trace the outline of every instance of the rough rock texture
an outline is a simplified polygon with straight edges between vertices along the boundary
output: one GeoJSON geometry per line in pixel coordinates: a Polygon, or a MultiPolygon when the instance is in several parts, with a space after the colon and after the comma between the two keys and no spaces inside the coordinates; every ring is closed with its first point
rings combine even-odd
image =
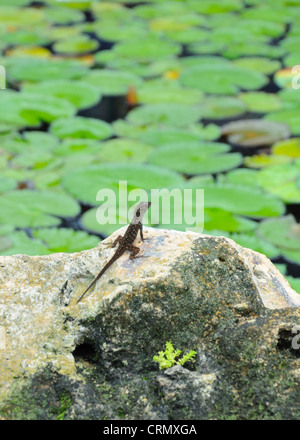
{"type": "Polygon", "coordinates": [[[228,238],[145,228],[146,242],[140,244],[142,257],[131,261],[125,253],[103,276],[82,302],[76,304],[77,299],[114,252],[109,246],[116,236],[124,232],[124,227],[93,249],[79,253],[32,257],[21,255],[0,258],[1,289],[0,294],[0,418],[7,419],[227,419],[300,418],[300,350],[292,346],[292,338],[296,338],[295,326],[300,324],[300,295],[293,291],[272,263],[262,255],[241,247],[228,238]],[[155,354],[164,349],[165,341],[172,341],[174,347],[186,352],[197,350],[197,361],[160,371],[152,359],[155,354]]]}

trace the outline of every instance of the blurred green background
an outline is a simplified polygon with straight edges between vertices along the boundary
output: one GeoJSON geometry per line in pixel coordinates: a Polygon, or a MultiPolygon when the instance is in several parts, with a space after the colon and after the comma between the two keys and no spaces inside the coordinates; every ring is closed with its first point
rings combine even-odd
{"type": "MultiPolygon", "coordinates": [[[[300,5],[298,0],[204,0],[94,1],[90,0],[42,1],[11,0],[9,5],[0,0],[0,65],[5,67],[0,72],[0,255],[20,254],[39,255],[55,252],[74,252],[93,247],[120,225],[99,225],[96,220],[96,194],[102,187],[117,190],[119,180],[128,181],[128,189],[175,188],[203,188],[205,192],[205,233],[230,237],[243,246],[264,253],[277,265],[296,291],[300,292],[300,74],[295,66],[300,65],[300,5]]],[[[172,225],[171,228],[184,230],[187,225],[172,225]]],[[[156,227],[166,227],[158,216],[156,227]]],[[[183,207],[172,204],[172,213],[183,207]]]]}

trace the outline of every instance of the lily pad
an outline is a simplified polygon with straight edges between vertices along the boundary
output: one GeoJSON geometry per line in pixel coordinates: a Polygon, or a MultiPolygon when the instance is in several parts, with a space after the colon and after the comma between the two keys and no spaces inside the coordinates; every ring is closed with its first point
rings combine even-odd
{"type": "Polygon", "coordinates": [[[220,14],[228,12],[237,11],[242,8],[242,3],[238,0],[225,0],[221,1],[213,0],[203,0],[200,2],[196,0],[189,0],[188,4],[192,10],[194,10],[199,13],[204,14],[220,14]]]}
{"type": "Polygon", "coordinates": [[[283,249],[282,251],[282,255],[288,260],[293,263],[300,265],[300,251],[298,250],[287,250],[283,249]]]}
{"type": "Polygon", "coordinates": [[[244,163],[247,167],[254,168],[263,168],[271,166],[283,164],[292,162],[290,157],[283,155],[276,155],[262,154],[258,154],[260,155],[255,155],[246,157],[245,156],[244,163]]]}
{"type": "Polygon", "coordinates": [[[143,125],[160,124],[163,126],[168,126],[181,127],[195,122],[199,120],[201,116],[201,110],[195,106],[190,106],[182,104],[160,103],[162,104],[152,104],[141,106],[130,111],[126,118],[129,122],[135,125],[143,125]]]}
{"type": "Polygon", "coordinates": [[[124,138],[119,138],[107,141],[103,143],[99,152],[96,158],[102,162],[115,162],[117,157],[118,162],[122,162],[139,163],[145,162],[153,148],[149,145],[147,145],[137,140],[128,139],[124,138]]]}
{"type": "Polygon", "coordinates": [[[0,8],[1,24],[7,28],[13,26],[17,28],[24,26],[30,26],[42,23],[45,21],[45,17],[43,11],[35,8],[20,8],[16,6],[2,6],[1,4],[0,8]]]}
{"type": "Polygon", "coordinates": [[[174,42],[158,37],[149,35],[138,39],[128,40],[118,43],[114,46],[112,50],[120,57],[127,57],[131,59],[136,59],[142,62],[152,61],[165,58],[169,56],[178,55],[181,51],[181,46],[174,42]]]}
{"type": "Polygon", "coordinates": [[[50,130],[51,132],[60,138],[83,138],[96,139],[100,140],[109,138],[111,136],[112,132],[111,126],[107,123],[103,121],[92,118],[88,118],[76,116],[77,117],[58,119],[51,125],[50,130]]]}
{"type": "Polygon", "coordinates": [[[96,197],[98,191],[104,188],[113,190],[118,197],[119,185],[119,181],[126,181],[128,190],[139,188],[147,191],[152,189],[155,184],[155,188],[176,186],[182,183],[183,179],[180,175],[168,169],[149,165],[131,164],[117,164],[111,164],[95,165],[75,170],[69,173],[64,177],[63,182],[64,187],[75,197],[80,200],[92,204],[97,204],[96,197]]]}
{"type": "Polygon", "coordinates": [[[238,234],[234,233],[230,235],[230,238],[243,247],[248,248],[265,255],[269,258],[277,258],[280,254],[279,249],[271,243],[267,241],[263,240],[255,235],[251,234],[238,234]]]}
{"type": "Polygon", "coordinates": [[[239,95],[239,99],[241,99],[248,107],[249,111],[254,112],[261,113],[265,113],[278,110],[282,107],[281,101],[276,94],[267,93],[263,92],[246,92],[248,93],[243,93],[239,95]]]}
{"type": "Polygon", "coordinates": [[[247,107],[245,103],[239,99],[235,97],[225,96],[208,96],[202,100],[200,105],[201,111],[202,116],[208,119],[221,119],[235,117],[241,115],[247,111],[247,107]]]}
{"type": "Polygon", "coordinates": [[[172,81],[170,87],[170,80],[159,81],[155,80],[146,82],[137,88],[138,102],[147,104],[164,103],[172,103],[192,105],[200,102],[203,96],[203,92],[193,89],[183,88],[178,85],[174,85],[174,81],[172,81]]]}
{"type": "Polygon", "coordinates": [[[109,222],[105,224],[99,224],[97,221],[97,208],[93,208],[85,212],[81,218],[81,223],[83,227],[92,232],[96,233],[100,233],[106,236],[110,235],[122,226],[127,223],[128,223],[127,219],[116,217],[116,224],[113,223],[114,219],[113,218],[111,223],[109,222]]]}
{"type": "Polygon", "coordinates": [[[102,21],[100,24],[98,22],[94,28],[95,33],[103,40],[114,42],[138,39],[145,36],[147,33],[147,28],[145,24],[140,22],[136,22],[123,23],[118,26],[112,26],[112,23],[108,20],[107,23],[102,21]]]}
{"type": "Polygon", "coordinates": [[[0,222],[5,223],[9,219],[10,223],[17,227],[29,227],[52,226],[57,225],[61,222],[58,217],[72,217],[78,214],[80,210],[78,204],[70,197],[64,194],[47,191],[21,190],[23,191],[11,191],[2,196],[0,200],[0,222]]]}
{"type": "Polygon", "coordinates": [[[84,15],[81,11],[73,9],[68,8],[68,7],[59,6],[58,7],[57,2],[54,7],[47,7],[46,12],[46,19],[52,23],[59,24],[65,24],[78,23],[84,20],[84,15]]]}
{"type": "MultiPolygon", "coordinates": [[[[70,138],[66,138],[53,149],[53,153],[57,155],[57,156],[71,156],[73,157],[77,155],[87,154],[93,156],[100,151],[102,143],[94,139],[82,138],[83,139],[70,138]]],[[[68,162],[70,158],[68,157],[68,162]]]]}
{"type": "MultiPolygon", "coordinates": [[[[277,125],[280,123],[288,125],[292,134],[295,135],[299,135],[300,133],[300,116],[298,108],[297,109],[285,110],[280,110],[275,112],[269,113],[269,114],[265,116],[265,120],[270,121],[274,121],[277,125]]],[[[296,90],[295,93],[297,93],[296,90]]]]}
{"type": "Polygon", "coordinates": [[[290,132],[288,126],[284,124],[261,120],[252,120],[248,120],[238,121],[229,123],[222,126],[222,134],[228,137],[228,141],[233,144],[246,147],[255,147],[272,144],[280,139],[284,139],[290,136],[290,132]]]}
{"type": "Polygon", "coordinates": [[[183,86],[202,90],[207,93],[216,94],[222,94],[235,95],[240,89],[251,90],[259,89],[267,83],[267,78],[262,74],[252,70],[228,64],[224,65],[211,65],[193,66],[184,70],[179,78],[183,86]]]}
{"type": "Polygon", "coordinates": [[[81,34],[83,35],[75,35],[71,37],[58,41],[54,44],[53,48],[56,53],[65,54],[80,54],[93,52],[95,50],[99,47],[99,43],[94,39],[89,38],[87,35],[81,34]]]}
{"type": "Polygon", "coordinates": [[[43,244],[41,240],[31,239],[25,232],[21,231],[15,231],[10,234],[6,237],[9,241],[10,245],[5,249],[0,250],[0,254],[4,256],[8,256],[17,254],[34,255],[46,255],[50,253],[43,244]]]}
{"type": "Polygon", "coordinates": [[[274,155],[282,155],[287,156],[291,158],[295,158],[300,157],[300,138],[292,138],[282,141],[278,142],[272,146],[271,150],[274,155]]]}
{"type": "Polygon", "coordinates": [[[66,252],[68,253],[79,252],[83,250],[92,248],[98,245],[99,241],[97,237],[90,235],[83,231],[75,231],[70,229],[64,228],[57,229],[53,228],[41,228],[33,231],[33,236],[38,239],[44,243],[49,252],[66,252]]]}
{"type": "Polygon", "coordinates": [[[58,118],[72,116],[75,112],[75,107],[69,102],[63,99],[48,95],[46,96],[42,96],[38,94],[28,93],[18,93],[10,90],[6,90],[5,93],[1,94],[0,107],[0,111],[2,115],[2,119],[7,122],[14,123],[18,126],[34,126],[39,125],[41,121],[51,122],[58,118]]]}
{"type": "Polygon", "coordinates": [[[211,184],[203,185],[205,196],[205,208],[219,208],[236,214],[248,216],[254,218],[260,218],[277,216],[282,215],[285,209],[283,203],[276,197],[270,194],[264,192],[258,188],[252,187],[240,186],[233,184],[226,183],[218,184],[211,184]]]}
{"type": "Polygon", "coordinates": [[[281,65],[280,61],[273,59],[261,57],[244,57],[234,60],[232,63],[237,66],[254,70],[266,75],[272,74],[274,72],[280,69],[281,65]]]}
{"type": "Polygon", "coordinates": [[[287,216],[273,219],[265,220],[259,224],[257,231],[258,236],[278,247],[281,249],[299,251],[300,247],[300,225],[296,223],[294,217],[290,215],[287,216]]]}
{"type": "Polygon", "coordinates": [[[257,224],[256,222],[239,216],[218,208],[206,208],[205,211],[205,221],[204,225],[206,230],[210,230],[221,229],[225,231],[232,232],[243,232],[252,231],[256,228],[257,224]]]}
{"type": "Polygon", "coordinates": [[[293,68],[291,67],[287,67],[279,70],[275,73],[274,78],[274,82],[280,87],[284,87],[291,88],[295,77],[298,72],[293,72],[293,68]]]}
{"type": "Polygon", "coordinates": [[[84,80],[93,85],[97,87],[99,91],[105,95],[119,95],[126,94],[128,90],[129,86],[137,86],[143,82],[140,77],[136,75],[129,72],[115,70],[105,69],[99,70],[95,69],[90,71],[85,77],[84,80]]]}
{"type": "Polygon", "coordinates": [[[179,143],[168,145],[155,149],[149,158],[149,162],[155,165],[164,166],[166,163],[170,169],[188,174],[203,174],[222,172],[236,167],[240,165],[242,161],[242,156],[238,153],[231,153],[223,154],[229,150],[229,146],[227,144],[203,142],[190,142],[189,144],[185,143],[181,144],[179,143]]]}
{"type": "Polygon", "coordinates": [[[10,58],[6,58],[3,64],[7,72],[8,78],[17,81],[29,81],[34,82],[57,79],[78,79],[82,78],[89,68],[78,61],[67,59],[51,59],[51,60],[32,57],[12,57],[10,58]]]}
{"type": "Polygon", "coordinates": [[[244,185],[248,187],[255,186],[259,186],[258,180],[257,177],[257,171],[255,170],[243,168],[239,168],[231,171],[226,174],[226,182],[238,185],[244,185]]]}
{"type": "Polygon", "coordinates": [[[17,184],[17,182],[13,179],[12,178],[0,177],[0,193],[4,193],[10,190],[12,190],[16,188],[17,184]]]}
{"type": "Polygon", "coordinates": [[[53,96],[67,100],[77,108],[81,108],[79,109],[90,107],[94,105],[101,100],[101,96],[99,90],[97,87],[83,81],[65,80],[53,80],[49,81],[44,81],[39,83],[33,84],[25,84],[21,89],[27,92],[43,95],[42,96],[48,95],[53,96]]]}
{"type": "Polygon", "coordinates": [[[223,51],[223,55],[231,59],[236,59],[243,56],[256,56],[269,57],[272,59],[281,58],[286,54],[286,50],[282,47],[276,46],[272,46],[257,39],[253,38],[252,40],[241,41],[232,43],[223,51]]]}
{"type": "Polygon", "coordinates": [[[208,140],[206,141],[217,139],[220,135],[220,129],[217,125],[213,124],[209,124],[204,127],[202,124],[194,124],[190,125],[188,129],[171,127],[154,128],[149,128],[145,131],[136,135],[140,140],[155,147],[170,144],[203,140],[208,140]]]}
{"type": "Polygon", "coordinates": [[[295,278],[291,276],[285,276],[286,280],[288,281],[292,288],[293,289],[298,293],[300,294],[300,280],[299,278],[295,278]]]}
{"type": "Polygon", "coordinates": [[[300,174],[300,164],[294,163],[289,164],[285,164],[268,167],[260,171],[259,172],[257,177],[259,182],[262,187],[266,189],[270,193],[276,195],[281,198],[284,202],[289,203],[300,203],[300,189],[297,184],[300,174]]]}

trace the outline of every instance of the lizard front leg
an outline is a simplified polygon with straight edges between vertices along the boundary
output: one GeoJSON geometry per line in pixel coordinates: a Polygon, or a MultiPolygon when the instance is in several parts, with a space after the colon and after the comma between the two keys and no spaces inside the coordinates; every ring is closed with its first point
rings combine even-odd
{"type": "Polygon", "coordinates": [[[140,223],[139,228],[141,240],[144,241],[143,232],[143,227],[142,223],[140,223]]]}

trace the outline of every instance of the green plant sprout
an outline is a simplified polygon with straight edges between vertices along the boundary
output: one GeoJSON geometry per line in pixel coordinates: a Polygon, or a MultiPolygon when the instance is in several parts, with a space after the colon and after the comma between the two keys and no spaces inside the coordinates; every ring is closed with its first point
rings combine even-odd
{"type": "Polygon", "coordinates": [[[153,361],[159,363],[159,366],[160,370],[169,368],[175,365],[183,365],[194,358],[196,354],[196,351],[192,350],[188,353],[184,355],[181,359],[176,360],[177,357],[181,354],[181,350],[177,349],[176,351],[170,341],[166,343],[166,347],[165,351],[160,351],[157,356],[156,354],[153,358],[153,361]]]}

